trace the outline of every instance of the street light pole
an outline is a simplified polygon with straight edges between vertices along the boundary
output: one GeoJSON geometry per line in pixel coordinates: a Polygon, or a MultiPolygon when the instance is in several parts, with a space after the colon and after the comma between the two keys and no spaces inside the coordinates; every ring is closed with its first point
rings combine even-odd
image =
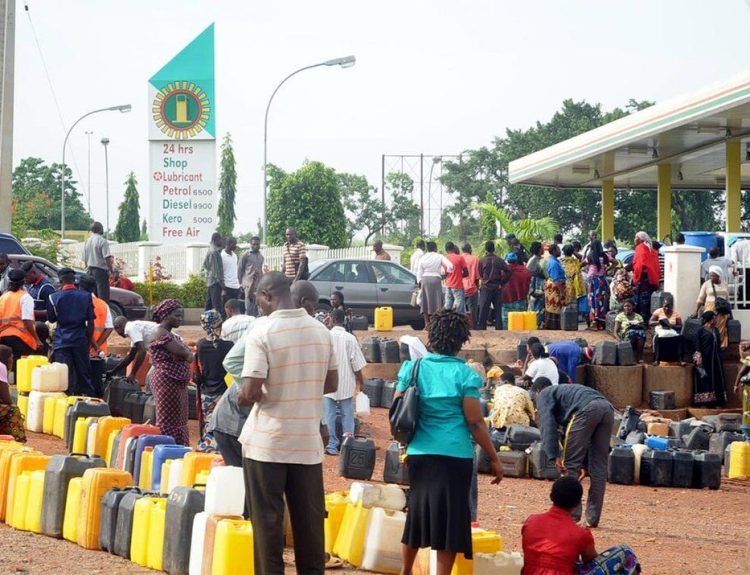
{"type": "Polygon", "coordinates": [[[131,105],[127,104],[98,109],[89,112],[78,118],[67,131],[64,140],[62,153],[61,180],[61,239],[65,239],[65,172],[66,166],[65,159],[65,155],[68,139],[75,126],[87,117],[100,112],[111,111],[118,111],[122,113],[126,113],[131,111],[131,105]]]}
{"type": "Polygon", "coordinates": [[[110,141],[108,137],[104,137],[100,140],[104,148],[105,162],[105,191],[106,213],[106,237],[109,241],[110,231],[110,227],[109,210],[110,206],[109,201],[109,188],[108,165],[108,145],[110,141]]]}
{"type": "Polygon", "coordinates": [[[88,157],[87,174],[87,210],[90,216],[91,214],[91,197],[90,193],[91,183],[91,146],[90,146],[92,131],[85,131],[85,135],[87,136],[87,153],[88,157]]]}
{"type": "Polygon", "coordinates": [[[264,146],[263,169],[263,236],[262,240],[266,240],[268,235],[267,228],[267,191],[268,187],[267,174],[267,159],[268,119],[270,107],[274,97],[285,82],[297,74],[306,70],[323,66],[339,66],[342,68],[346,68],[354,66],[356,62],[355,56],[348,56],[346,57],[338,58],[300,68],[289,74],[277,85],[268,101],[265,112],[264,125],[264,146]]]}

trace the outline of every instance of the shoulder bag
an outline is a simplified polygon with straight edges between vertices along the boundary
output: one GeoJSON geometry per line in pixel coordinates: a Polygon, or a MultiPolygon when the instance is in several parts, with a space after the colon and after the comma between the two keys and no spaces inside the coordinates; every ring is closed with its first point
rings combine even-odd
{"type": "Polygon", "coordinates": [[[414,363],[411,374],[409,384],[403,395],[394,400],[389,412],[389,418],[392,435],[397,442],[404,444],[408,444],[413,438],[417,427],[419,416],[419,408],[420,394],[417,383],[419,375],[421,359],[417,359],[414,363]]]}
{"type": "Polygon", "coordinates": [[[718,314],[726,315],[731,314],[731,306],[730,302],[726,299],[722,297],[716,295],[716,290],[715,286],[712,282],[711,285],[715,301],[714,306],[714,311],[718,314]]]}

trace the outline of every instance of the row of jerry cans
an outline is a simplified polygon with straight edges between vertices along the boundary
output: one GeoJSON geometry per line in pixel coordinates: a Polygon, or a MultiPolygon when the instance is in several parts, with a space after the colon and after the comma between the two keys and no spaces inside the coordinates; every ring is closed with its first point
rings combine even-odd
{"type": "Polygon", "coordinates": [[[102,549],[130,560],[136,564],[173,574],[202,573],[216,575],[253,574],[253,542],[251,524],[239,515],[211,514],[204,511],[206,494],[205,489],[179,486],[167,496],[147,492],[135,487],[107,491],[102,502],[102,523],[100,535],[100,545],[102,549]]]}
{"type": "Polygon", "coordinates": [[[721,482],[721,456],[704,451],[672,450],[662,450],[650,449],[643,444],[615,446],[609,455],[608,480],[613,483],[631,485],[636,483],[653,486],[669,486],[700,489],[707,487],[714,490],[719,489],[721,482]]]}
{"type": "MultiPolygon", "coordinates": [[[[528,311],[524,312],[508,312],[508,325],[506,326],[508,331],[532,331],[537,329],[537,313],[532,311],[528,311]]],[[[577,311],[576,313],[576,326],[577,324],[577,311]]]]}
{"type": "MultiPolygon", "coordinates": [[[[472,527],[472,546],[475,559],[480,554],[489,554],[496,556],[504,550],[504,543],[501,536],[493,531],[488,531],[478,527],[472,527]]],[[[413,571],[414,575],[437,575],[437,552],[425,547],[418,552],[413,571]]],[[[477,568],[479,563],[486,567],[486,561],[481,562],[466,559],[463,555],[458,554],[450,575],[473,575],[480,572],[477,568]]],[[[518,562],[517,556],[513,559],[496,561],[500,566],[507,567],[509,562],[511,569],[493,569],[484,573],[493,573],[493,575],[502,575],[509,573],[518,574],[521,570],[513,568],[518,562]]]]}

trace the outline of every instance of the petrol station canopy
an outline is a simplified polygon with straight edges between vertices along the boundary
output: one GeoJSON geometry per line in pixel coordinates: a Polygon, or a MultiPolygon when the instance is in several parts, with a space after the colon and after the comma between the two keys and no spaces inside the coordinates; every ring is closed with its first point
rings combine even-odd
{"type": "Polygon", "coordinates": [[[614,189],[656,189],[658,201],[659,239],[670,235],[671,189],[727,190],[727,231],[739,231],[740,205],[740,189],[750,186],[750,72],[744,72],[724,82],[709,86],[695,93],[663,102],[514,161],[509,166],[510,182],[560,188],[601,188],[603,195],[603,237],[613,237],[614,189]]]}

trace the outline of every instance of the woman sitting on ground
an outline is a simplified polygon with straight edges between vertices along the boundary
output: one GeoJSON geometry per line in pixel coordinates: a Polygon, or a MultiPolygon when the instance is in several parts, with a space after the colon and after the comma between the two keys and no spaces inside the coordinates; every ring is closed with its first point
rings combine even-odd
{"type": "Polygon", "coordinates": [[[654,354],[654,366],[660,362],[673,363],[680,362],[683,366],[682,355],[682,349],[683,339],[681,333],[683,323],[681,315],[674,308],[674,301],[672,296],[668,294],[662,297],[662,306],[653,313],[649,321],[649,327],[654,328],[654,338],[653,342],[654,354]]]}
{"type": "Polygon", "coordinates": [[[630,548],[624,545],[611,548],[598,556],[593,536],[590,530],[576,524],[571,513],[581,505],[583,489],[579,480],[571,476],[564,476],[553,483],[550,498],[554,505],[548,512],[529,516],[522,527],[522,542],[524,557],[523,575],[556,575],[600,573],[597,569],[601,563],[613,569],[609,572],[630,575],[640,573],[641,569],[636,557],[630,548]]]}
{"type": "Polygon", "coordinates": [[[615,334],[623,341],[629,341],[634,351],[636,361],[641,364],[646,334],[644,320],[641,315],[635,312],[635,306],[632,300],[625,300],[623,303],[623,311],[618,314],[615,319],[615,334]]]}
{"type": "Polygon", "coordinates": [[[471,516],[469,493],[472,481],[475,441],[490,455],[494,484],[501,482],[503,472],[483,417],[480,400],[481,377],[461,359],[456,356],[470,336],[467,317],[452,310],[443,310],[432,314],[428,326],[428,341],[432,353],[420,360],[404,362],[398,376],[399,381],[394,399],[402,396],[411,384],[415,364],[419,367],[416,385],[419,391],[419,417],[415,434],[407,448],[410,489],[407,515],[402,540],[402,574],[410,575],[419,549],[429,546],[437,551],[437,575],[450,575],[457,552],[470,559],[472,555],[471,516]]]}
{"type": "Polygon", "coordinates": [[[10,394],[10,390],[8,382],[8,374],[13,366],[13,352],[11,348],[4,345],[0,345],[0,435],[11,435],[17,442],[26,442],[24,418],[19,409],[13,402],[10,394]]]}
{"type": "MultiPolygon", "coordinates": [[[[352,312],[351,308],[347,309],[346,310],[344,297],[343,293],[339,291],[335,291],[331,293],[330,299],[331,311],[339,309],[345,313],[345,320],[344,327],[347,332],[352,332],[351,325],[352,312]]],[[[324,323],[329,329],[333,327],[334,324],[331,319],[329,314],[327,314],[324,323]]]]}

